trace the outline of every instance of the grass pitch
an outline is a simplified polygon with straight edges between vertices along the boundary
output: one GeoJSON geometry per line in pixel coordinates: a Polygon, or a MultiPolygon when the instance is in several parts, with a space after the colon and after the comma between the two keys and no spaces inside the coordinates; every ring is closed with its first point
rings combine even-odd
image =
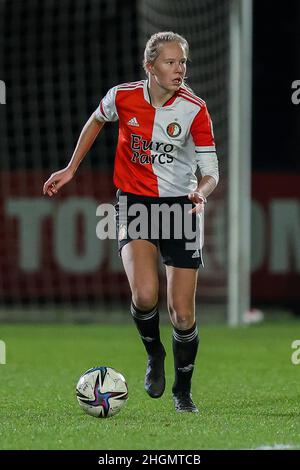
{"type": "Polygon", "coordinates": [[[200,326],[200,346],[193,384],[193,397],[200,409],[200,414],[175,414],[171,397],[171,389],[173,377],[173,362],[171,346],[171,328],[167,326],[162,327],[162,337],[167,350],[167,387],[163,397],[156,400],[149,398],[143,388],[146,357],[133,325],[5,325],[0,327],[0,339],[6,342],[7,364],[0,366],[0,387],[1,395],[0,418],[0,449],[95,449],[99,450],[150,449],[253,449],[265,446],[287,446],[300,449],[300,365],[293,365],[291,361],[292,350],[291,343],[300,337],[299,322],[276,323],[230,329],[224,326],[200,326]],[[125,374],[129,388],[129,401],[117,416],[108,419],[96,419],[85,414],[76,402],[75,386],[79,377],[86,369],[99,365],[110,365],[125,374]]]}

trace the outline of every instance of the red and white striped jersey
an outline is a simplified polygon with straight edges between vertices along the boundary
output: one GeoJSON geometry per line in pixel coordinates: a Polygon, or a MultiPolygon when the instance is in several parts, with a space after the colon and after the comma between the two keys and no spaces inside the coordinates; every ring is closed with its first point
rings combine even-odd
{"type": "Polygon", "coordinates": [[[147,79],[135,82],[127,83],[111,88],[101,102],[95,113],[96,118],[101,121],[115,121],[119,119],[119,133],[114,170],[114,183],[116,187],[124,191],[139,195],[164,197],[185,195],[195,190],[197,186],[197,180],[195,173],[199,159],[205,155],[205,159],[216,158],[216,151],[211,120],[205,102],[182,85],[172,98],[161,107],[152,107],[150,98],[147,79]]]}

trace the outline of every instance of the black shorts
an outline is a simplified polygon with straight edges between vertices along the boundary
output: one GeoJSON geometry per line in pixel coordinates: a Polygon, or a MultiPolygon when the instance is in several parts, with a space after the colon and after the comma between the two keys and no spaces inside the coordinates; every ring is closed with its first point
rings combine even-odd
{"type": "Polygon", "coordinates": [[[115,205],[116,217],[116,225],[119,254],[124,246],[131,241],[136,239],[147,240],[155,245],[160,251],[163,263],[167,265],[176,267],[198,269],[200,265],[203,265],[202,256],[202,237],[201,220],[199,214],[188,214],[188,211],[195,206],[186,196],[176,197],[147,197],[136,195],[118,190],[116,195],[117,201],[115,205]]]}

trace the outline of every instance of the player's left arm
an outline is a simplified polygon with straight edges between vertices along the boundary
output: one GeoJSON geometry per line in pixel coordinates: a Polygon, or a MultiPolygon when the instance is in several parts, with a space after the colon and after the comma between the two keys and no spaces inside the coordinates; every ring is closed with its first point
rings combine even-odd
{"type": "Polygon", "coordinates": [[[195,145],[195,151],[197,164],[200,170],[202,178],[198,182],[197,190],[189,194],[189,199],[197,205],[191,212],[199,212],[203,209],[208,197],[214,190],[218,184],[219,178],[218,161],[216,151],[212,124],[211,119],[206,106],[203,106],[194,119],[191,128],[191,132],[195,145]]]}

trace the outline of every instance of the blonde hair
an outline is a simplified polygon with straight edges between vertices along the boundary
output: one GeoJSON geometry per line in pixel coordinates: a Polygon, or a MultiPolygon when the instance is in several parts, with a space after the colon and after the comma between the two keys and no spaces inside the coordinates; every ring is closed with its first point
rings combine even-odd
{"type": "Polygon", "coordinates": [[[147,64],[153,64],[156,59],[159,55],[162,43],[163,44],[172,42],[176,42],[182,45],[186,53],[187,58],[189,55],[189,45],[186,39],[180,35],[170,31],[165,32],[160,32],[153,34],[147,42],[145,47],[144,54],[143,67],[147,75],[148,73],[147,68],[147,64]]]}

